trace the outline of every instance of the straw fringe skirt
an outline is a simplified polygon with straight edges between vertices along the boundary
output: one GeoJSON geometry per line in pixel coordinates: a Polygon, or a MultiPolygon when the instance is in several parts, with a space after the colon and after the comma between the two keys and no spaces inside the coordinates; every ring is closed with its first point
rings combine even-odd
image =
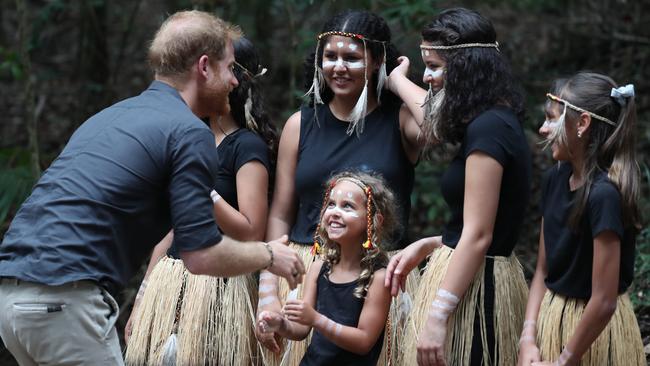
{"type": "MultiPolygon", "coordinates": [[[[392,298],[389,314],[389,318],[385,330],[383,347],[377,365],[382,366],[391,366],[398,365],[401,348],[404,344],[404,337],[408,318],[413,306],[413,299],[420,281],[420,272],[417,267],[411,271],[407,277],[405,292],[400,292],[397,297],[392,298]]],[[[400,252],[398,251],[390,251],[389,258],[400,252]]]]}
{"type": "MultiPolygon", "coordinates": [[[[302,341],[292,341],[283,339],[281,347],[282,351],[277,355],[260,345],[262,351],[263,364],[269,366],[298,366],[307,349],[311,339],[311,333],[307,338],[302,341]]],[[[311,252],[311,246],[290,243],[289,247],[295,250],[302,259],[307,273],[314,260],[314,256],[311,252]]],[[[278,296],[283,306],[289,294],[290,290],[288,283],[285,279],[280,278],[278,289],[278,296]]],[[[298,288],[297,298],[301,299],[303,294],[304,281],[298,288]]],[[[303,281],[307,277],[303,276],[303,281]]]]}
{"type": "Polygon", "coordinates": [[[148,285],[137,311],[126,354],[126,365],[162,365],[166,342],[172,334],[177,334],[176,365],[250,365],[256,362],[257,355],[253,332],[254,316],[252,304],[257,302],[256,281],[252,275],[233,277],[226,282],[223,278],[191,274],[187,271],[182,261],[164,257],[154,268],[150,276],[148,285]]]}
{"type": "MultiPolygon", "coordinates": [[[[646,365],[644,350],[639,328],[628,293],[618,296],[616,311],[605,328],[590,348],[583,356],[579,365],[584,366],[641,366],[646,365]]],[[[539,311],[537,339],[542,359],[547,360],[556,360],[573,333],[581,318],[586,306],[586,300],[568,298],[548,290],[544,297],[539,311]]]]}
{"type": "MultiPolygon", "coordinates": [[[[495,348],[494,353],[496,360],[491,360],[491,350],[488,345],[488,330],[486,324],[485,305],[484,300],[485,296],[485,260],[456,309],[449,319],[446,346],[446,355],[447,365],[470,365],[475,318],[478,311],[483,354],[483,365],[491,365],[490,360],[495,365],[515,365],[517,361],[518,349],[517,345],[523,322],[528,291],[521,265],[514,255],[507,257],[493,257],[494,298],[493,315],[495,348]]],[[[416,349],[418,337],[426,323],[431,304],[446,272],[454,249],[444,246],[435,250],[423,272],[414,300],[414,304],[402,344],[400,365],[416,365],[416,349]]]]}

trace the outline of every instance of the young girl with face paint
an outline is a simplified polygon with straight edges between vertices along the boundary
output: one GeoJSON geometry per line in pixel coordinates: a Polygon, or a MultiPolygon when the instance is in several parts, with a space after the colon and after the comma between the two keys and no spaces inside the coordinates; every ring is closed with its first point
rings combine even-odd
{"type": "Polygon", "coordinates": [[[490,22],[475,11],[458,8],[442,11],[422,32],[421,55],[426,66],[423,81],[429,84],[428,92],[407,79],[408,59],[402,58],[401,63],[390,75],[388,83],[390,89],[400,96],[419,122],[429,145],[444,143],[457,144],[458,150],[441,180],[441,191],[452,215],[440,236],[425,238],[414,243],[392,258],[387,269],[386,284],[395,294],[404,284],[405,276],[431,254],[415,299],[411,319],[415,326],[407,328],[401,365],[512,365],[516,363],[518,336],[523,320],[527,289],[521,266],[513,253],[530,196],[531,168],[530,150],[521,123],[524,115],[523,100],[506,59],[499,49],[494,28],[490,22]]]}
{"type": "Polygon", "coordinates": [[[633,280],[635,237],[640,228],[640,215],[637,204],[639,196],[639,172],[635,152],[636,121],[633,85],[618,87],[612,79],[604,75],[582,72],[559,82],[547,96],[546,121],[539,130],[559,164],[547,172],[542,188],[542,217],[537,266],[532,283],[520,342],[519,365],[614,365],[646,365],[643,345],[633,309],[626,291],[633,280]]]}
{"type": "Polygon", "coordinates": [[[305,281],[302,299],[288,300],[281,313],[268,311],[261,312],[258,326],[266,332],[275,331],[285,338],[296,340],[304,339],[313,330],[311,342],[301,362],[300,366],[317,365],[376,365],[382,349],[384,328],[387,320],[391,299],[389,291],[382,285],[388,258],[382,248],[390,244],[395,229],[399,226],[395,198],[383,180],[370,174],[345,172],[335,175],[327,184],[313,250],[320,254],[310,268],[305,281]]]}
{"type": "MultiPolygon", "coordinates": [[[[128,344],[126,359],[128,365],[159,365],[165,353],[173,355],[173,347],[162,347],[171,339],[177,339],[178,345],[175,355],[178,364],[209,364],[250,365],[258,350],[252,342],[254,325],[248,308],[253,306],[248,296],[255,297],[257,291],[255,278],[251,275],[234,277],[225,282],[222,278],[193,275],[186,270],[172,244],[173,235],[171,231],[154,249],[147,271],[125,330],[125,338],[128,344]],[[160,304],[168,304],[168,309],[162,308],[160,304]],[[170,333],[178,336],[170,339],[170,333]]],[[[233,73],[240,84],[228,95],[229,114],[210,117],[209,124],[215,136],[216,153],[220,156],[214,189],[210,195],[214,203],[214,214],[223,233],[237,240],[263,240],[265,232],[270,179],[277,142],[275,128],[265,111],[258,82],[266,70],[260,66],[257,50],[247,38],[241,38],[233,43],[235,58],[233,73]]]]}
{"type": "MultiPolygon", "coordinates": [[[[383,89],[386,75],[397,65],[397,52],[391,42],[391,33],[385,21],[375,14],[363,11],[348,11],[337,15],[327,21],[320,34],[316,36],[316,52],[307,59],[305,66],[310,88],[310,102],[305,104],[285,124],[280,142],[274,194],[269,216],[267,238],[276,238],[288,233],[292,248],[304,253],[306,267],[313,261],[309,252],[314,232],[318,224],[324,182],[333,174],[348,168],[381,174],[395,195],[400,207],[398,213],[402,229],[407,227],[414,176],[414,167],[424,140],[418,140],[419,128],[410,112],[392,92],[383,89]]],[[[278,282],[274,275],[263,275],[261,282],[270,292],[260,292],[260,309],[279,311],[289,292],[284,281],[278,282]]],[[[279,353],[281,344],[269,334],[257,334],[260,341],[269,349],[279,353]]],[[[397,232],[389,250],[399,249],[408,244],[403,229],[397,232]]],[[[289,357],[297,356],[297,363],[302,355],[294,343],[289,357]]]]}

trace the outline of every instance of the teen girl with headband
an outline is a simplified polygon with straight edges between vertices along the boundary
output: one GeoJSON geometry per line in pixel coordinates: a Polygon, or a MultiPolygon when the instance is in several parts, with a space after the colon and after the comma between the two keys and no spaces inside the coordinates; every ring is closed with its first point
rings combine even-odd
{"type": "Polygon", "coordinates": [[[527,290],[522,268],[512,252],[517,240],[530,195],[531,159],[529,147],[521,124],[524,117],[523,99],[506,58],[500,51],[492,23],[478,13],[469,9],[457,8],[443,11],[422,31],[421,56],[426,66],[424,80],[430,88],[428,93],[406,79],[407,59],[389,76],[389,87],[402,98],[422,125],[424,134],[429,144],[449,143],[458,144],[458,150],[441,180],[442,194],[450,208],[451,218],[445,226],[442,235],[417,241],[392,258],[387,270],[386,286],[391,286],[394,294],[407,276],[426,256],[432,254],[420,282],[404,343],[402,365],[438,365],[512,365],[516,363],[518,335],[523,319],[527,290]]]}
{"type": "Polygon", "coordinates": [[[618,87],[612,79],[602,74],[581,72],[568,79],[558,81],[546,104],[546,120],[539,132],[546,140],[558,165],[548,171],[542,187],[542,219],[537,267],[532,283],[520,342],[519,365],[583,365],[640,366],[646,364],[640,333],[627,290],[633,280],[635,237],[642,225],[637,203],[639,198],[639,171],[635,150],[636,118],[633,85],[618,87]]]}
{"type": "MultiPolygon", "coordinates": [[[[381,17],[365,11],[349,11],[337,15],[327,21],[318,37],[315,54],[307,60],[306,66],[312,100],[289,118],[284,128],[280,142],[275,189],[268,222],[267,237],[279,237],[288,233],[292,247],[303,253],[307,266],[313,258],[309,252],[318,223],[324,182],[333,174],[346,169],[354,169],[382,174],[398,201],[401,227],[406,228],[410,209],[410,195],[413,187],[414,165],[418,158],[422,141],[418,139],[419,129],[408,108],[400,108],[401,102],[392,92],[383,89],[387,72],[391,71],[397,63],[395,47],[391,43],[390,29],[381,17]]],[[[280,311],[288,292],[285,281],[278,282],[277,277],[263,272],[261,276],[259,300],[260,310],[280,311]]],[[[268,334],[258,334],[262,342],[269,349],[280,352],[280,344],[268,334]]],[[[288,357],[295,357],[289,364],[297,364],[304,353],[297,344],[292,344],[288,357]]],[[[403,228],[391,243],[394,247],[384,249],[391,250],[403,247],[406,243],[403,228]]]]}
{"type": "MultiPolygon", "coordinates": [[[[174,233],[170,233],[155,249],[130,317],[125,334],[128,344],[126,356],[127,364],[160,364],[167,348],[169,356],[173,355],[173,338],[177,339],[176,360],[178,364],[207,364],[249,365],[255,362],[256,346],[254,339],[254,306],[257,296],[256,281],[252,275],[235,277],[227,280],[210,276],[197,276],[187,272],[174,249],[170,247],[174,233]],[[169,337],[172,333],[179,337],[169,337]]],[[[211,194],[214,204],[214,213],[220,228],[225,234],[238,240],[263,240],[266,227],[270,174],[277,144],[276,132],[264,109],[258,78],[267,70],[260,66],[258,53],[249,39],[241,38],[233,43],[236,63],[233,72],[240,85],[229,94],[230,113],[210,119],[209,123],[214,134],[219,163],[214,189],[211,194]]]]}
{"type": "Polygon", "coordinates": [[[300,362],[300,366],[331,365],[373,366],[377,364],[382,349],[384,328],[391,302],[389,290],[382,286],[388,257],[382,248],[389,247],[395,230],[399,226],[395,198],[382,179],[363,173],[344,172],[333,177],[327,183],[313,250],[320,254],[311,267],[306,277],[302,300],[288,300],[281,313],[265,311],[260,314],[260,327],[272,330],[289,339],[300,340],[306,338],[313,328],[313,335],[306,353],[300,362]]]}

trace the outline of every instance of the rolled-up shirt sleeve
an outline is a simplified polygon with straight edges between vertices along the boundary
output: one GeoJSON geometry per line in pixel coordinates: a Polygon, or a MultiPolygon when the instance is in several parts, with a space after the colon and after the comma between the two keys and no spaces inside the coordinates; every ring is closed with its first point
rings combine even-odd
{"type": "Polygon", "coordinates": [[[220,243],[222,237],[213,215],[213,203],[208,194],[213,187],[216,174],[217,160],[214,138],[209,129],[195,128],[187,131],[179,139],[175,141],[172,149],[171,176],[169,187],[169,196],[172,222],[174,233],[174,245],[178,252],[197,250],[220,243]]]}

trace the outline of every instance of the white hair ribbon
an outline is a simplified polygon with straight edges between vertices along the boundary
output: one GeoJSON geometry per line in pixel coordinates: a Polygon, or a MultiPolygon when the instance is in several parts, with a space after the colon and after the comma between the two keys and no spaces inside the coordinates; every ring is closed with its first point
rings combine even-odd
{"type": "Polygon", "coordinates": [[[634,88],[634,84],[629,84],[616,88],[612,88],[610,96],[616,99],[616,100],[621,106],[625,106],[627,102],[626,98],[634,97],[635,95],[634,88]]]}

